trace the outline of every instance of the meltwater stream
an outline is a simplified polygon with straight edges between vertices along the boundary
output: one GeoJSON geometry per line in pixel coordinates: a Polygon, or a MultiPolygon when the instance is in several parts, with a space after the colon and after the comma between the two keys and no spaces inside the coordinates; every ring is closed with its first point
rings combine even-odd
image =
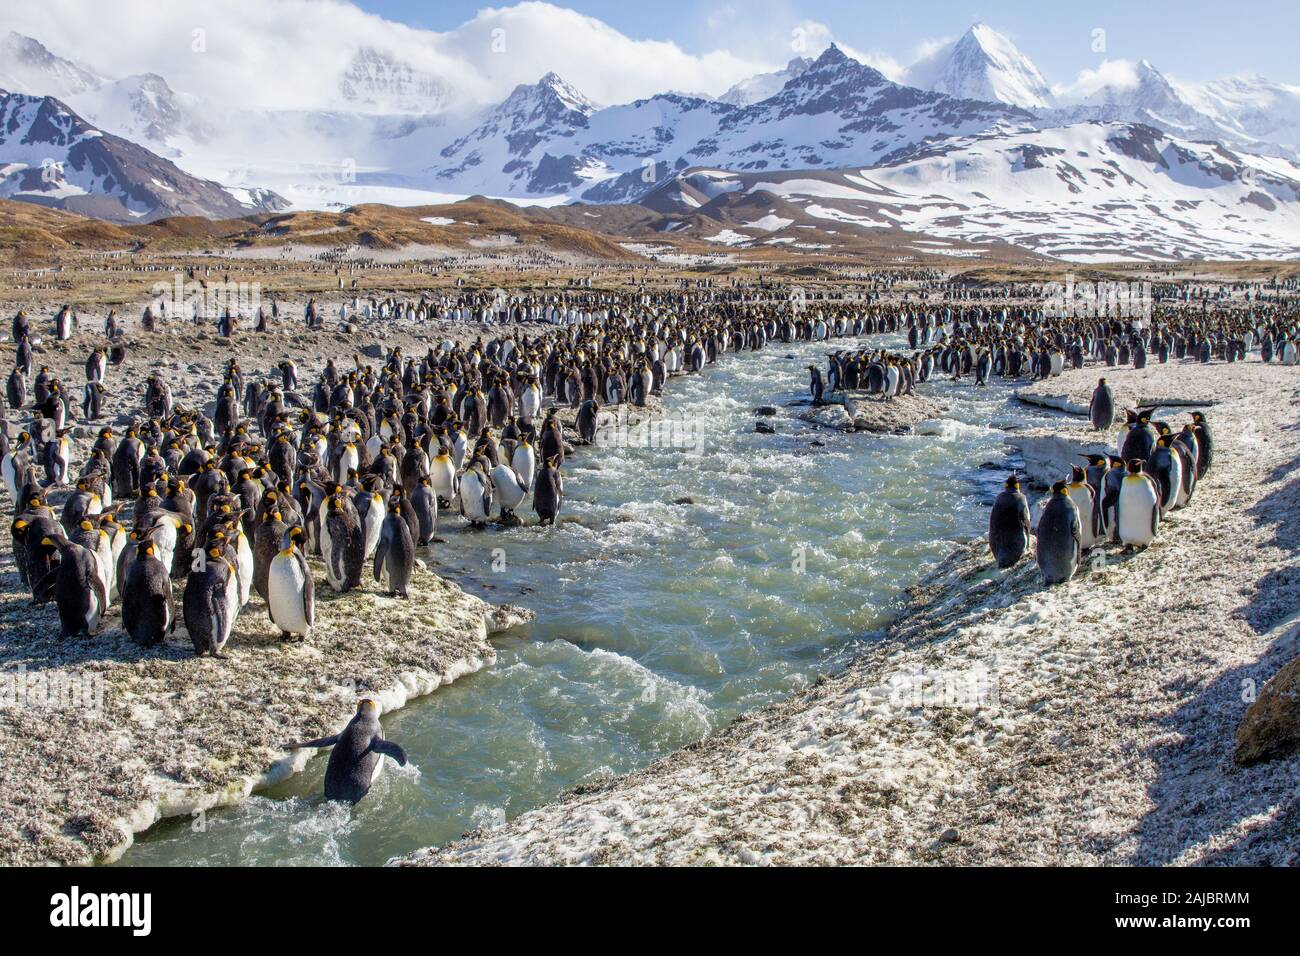
{"type": "Polygon", "coordinates": [[[477,826],[496,826],[577,784],[638,768],[843,665],[859,643],[874,640],[899,607],[900,593],[963,537],[984,532],[989,503],[1004,473],[979,470],[981,462],[1005,460],[1002,426],[1035,418],[1035,413],[1008,408],[1009,390],[930,382],[918,391],[950,403],[949,418],[906,436],[847,435],[801,423],[783,407],[776,434],[755,434],[752,407],[806,397],[807,364],[823,364],[828,349],[903,344],[899,337],[769,346],[761,353],[728,354],[701,374],[674,379],[665,389],[666,414],[700,422],[705,442],[699,456],[661,448],[582,448],[565,466],[567,501],[560,527],[462,531],[459,517],[442,518],[434,569],[491,601],[521,603],[537,611],[537,622],[496,640],[498,663],[383,717],[385,735],[406,748],[408,767],[388,765],[369,795],[353,809],[321,798],[325,756],[312,760],[305,771],[233,808],[159,823],[121,861],[125,865],[378,864],[415,848],[444,843],[477,826]],[[504,551],[505,568],[492,569],[495,548],[504,551]]]}

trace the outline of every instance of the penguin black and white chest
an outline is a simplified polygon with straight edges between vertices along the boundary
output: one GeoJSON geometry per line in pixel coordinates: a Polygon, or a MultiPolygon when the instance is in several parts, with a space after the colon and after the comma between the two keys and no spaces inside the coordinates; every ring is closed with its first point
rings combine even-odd
{"type": "Polygon", "coordinates": [[[285,530],[281,540],[282,546],[272,559],[267,571],[266,599],[269,617],[285,638],[296,636],[306,639],[314,625],[314,584],[306,558],[300,547],[305,538],[302,527],[295,526],[285,530]]]}
{"type": "Polygon", "coordinates": [[[1173,439],[1171,435],[1161,435],[1144,469],[1155,480],[1159,497],[1159,511],[1162,518],[1176,505],[1180,494],[1183,490],[1182,459],[1177,451],[1172,447],[1173,439]]]}
{"type": "Polygon", "coordinates": [[[1073,465],[1071,479],[1067,486],[1067,493],[1078,511],[1080,523],[1080,546],[1085,551],[1091,549],[1103,539],[1100,518],[1100,503],[1092,486],[1088,481],[1085,469],[1073,465]]]}
{"type": "Polygon", "coordinates": [[[460,477],[459,486],[459,498],[461,513],[473,526],[480,527],[489,521],[493,497],[493,490],[485,461],[478,459],[473,462],[460,477]]]}
{"type": "Polygon", "coordinates": [[[1143,461],[1135,458],[1128,462],[1127,471],[1123,478],[1117,502],[1117,534],[1119,541],[1129,548],[1149,546],[1157,535],[1160,517],[1160,497],[1158,489],[1152,478],[1143,472],[1143,461]]]}

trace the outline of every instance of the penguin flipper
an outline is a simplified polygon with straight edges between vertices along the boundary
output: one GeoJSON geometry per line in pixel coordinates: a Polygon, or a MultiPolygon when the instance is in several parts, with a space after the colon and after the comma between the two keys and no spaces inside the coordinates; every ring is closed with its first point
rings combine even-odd
{"type": "Polygon", "coordinates": [[[304,614],[308,627],[314,627],[314,581],[305,556],[300,552],[296,552],[304,575],[303,588],[303,598],[304,614]]]}
{"type": "Polygon", "coordinates": [[[386,527],[381,532],[380,539],[376,548],[373,566],[373,577],[376,582],[380,582],[385,559],[389,544],[389,534],[386,527]]]}
{"type": "Polygon", "coordinates": [[[90,575],[90,584],[98,601],[102,613],[106,611],[109,603],[108,598],[107,589],[99,574],[92,571],[90,575]]]}
{"type": "Polygon", "coordinates": [[[51,570],[47,572],[33,588],[33,599],[39,603],[44,603],[54,598],[59,568],[56,564],[51,570]]]}
{"type": "Polygon", "coordinates": [[[303,742],[288,744],[285,749],[290,750],[316,748],[321,748],[335,745],[340,738],[340,735],[334,735],[329,737],[321,738],[303,742]]]}
{"type": "Polygon", "coordinates": [[[381,739],[376,739],[372,741],[370,749],[377,753],[389,756],[402,766],[406,766],[407,758],[404,751],[401,746],[393,742],[381,739]]]}

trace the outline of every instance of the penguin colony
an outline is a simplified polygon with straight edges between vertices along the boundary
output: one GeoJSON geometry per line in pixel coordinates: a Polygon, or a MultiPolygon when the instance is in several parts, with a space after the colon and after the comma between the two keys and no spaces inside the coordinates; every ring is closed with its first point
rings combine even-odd
{"type": "MultiPolygon", "coordinates": [[[[74,463],[68,434],[74,413],[61,383],[43,366],[36,375],[29,319],[22,311],[13,320],[17,360],[9,381],[8,406],[31,416],[12,444],[0,435],[0,472],[15,509],[11,537],[20,575],[37,603],[57,602],[63,637],[94,635],[115,601],[123,604],[122,628],[143,645],[158,644],[181,620],[198,655],[222,656],[241,610],[257,595],[283,640],[307,640],[314,625],[317,585],[342,593],[360,587],[368,573],[391,597],[407,597],[418,552],[435,542],[440,512],[452,511],[470,526],[519,524],[527,498],[540,525],[554,525],[564,505],[563,463],[571,453],[557,411],[575,409],[578,441],[595,444],[601,410],[621,405],[645,406],[671,376],[700,371],[728,351],[759,350],[772,340],[790,341],[885,330],[884,320],[779,319],[768,309],[734,303],[706,306],[674,294],[655,301],[640,296],[537,335],[505,334],[466,346],[447,341],[415,358],[393,349],[377,367],[329,360],[309,384],[293,361],[282,361],[262,379],[246,376],[237,359],[228,360],[211,412],[177,405],[166,380],[151,374],[125,428],[101,427],[86,460],[74,463]],[[50,495],[69,489],[57,515],[50,495]]],[[[102,388],[114,360],[114,346],[94,349],[86,363],[86,381],[102,388]]],[[[422,307],[390,300],[365,305],[378,316],[407,314],[422,307]]],[[[319,329],[323,314],[312,301],[303,312],[304,325],[319,329]]],[[[139,323],[146,332],[157,328],[160,317],[147,307],[139,323]]],[[[93,423],[101,407],[86,402],[81,417],[93,423]]],[[[217,328],[227,335],[238,321],[224,313],[217,328]]],[[[115,314],[105,324],[105,334],[118,334],[115,314]]],[[[266,328],[267,315],[260,309],[253,330],[266,328]]],[[[65,308],[57,324],[76,325],[65,308]]]]}
{"type": "MultiPolygon", "coordinates": [[[[1069,479],[1056,481],[1043,505],[1036,533],[1035,555],[1042,579],[1048,586],[1071,580],[1088,552],[1113,541],[1122,544],[1126,552],[1148,547],[1158,535],[1161,521],[1170,510],[1187,506],[1213,462],[1214,448],[1212,433],[1204,412],[1192,412],[1190,421],[1175,432],[1170,422],[1152,421],[1149,410],[1127,411],[1127,422],[1120,435],[1115,454],[1092,454],[1081,456],[1088,464],[1072,466],[1069,479]]],[[[1032,524],[1028,501],[1021,490],[1018,475],[1010,474],[990,513],[989,546],[999,569],[1014,567],[1029,550],[1032,524]]],[[[1110,421],[1098,426],[1098,405],[1114,406],[1106,379],[1101,379],[1093,398],[1094,426],[1102,430],[1110,429],[1110,421]]]]}
{"type": "Polygon", "coordinates": [[[828,392],[857,388],[886,399],[912,393],[914,386],[941,375],[954,382],[972,378],[975,386],[988,386],[993,378],[1039,381],[1062,374],[1067,368],[1082,370],[1089,359],[1106,366],[1144,368],[1150,360],[1245,361],[1248,353],[1257,350],[1262,361],[1294,366],[1300,359],[1300,324],[1295,316],[1274,306],[1213,311],[1183,307],[1156,307],[1149,323],[1099,318],[1051,319],[1042,308],[974,306],[868,316],[864,319],[821,318],[814,321],[840,335],[846,320],[869,331],[896,332],[906,328],[910,355],[875,348],[830,353],[826,371],[810,365],[810,391],[814,404],[823,403],[828,392]]]}
{"type": "MultiPolygon", "coordinates": [[[[168,382],[151,374],[125,428],[101,427],[85,461],[74,462],[69,434],[78,410],[83,422],[102,421],[104,382],[125,355],[115,312],[103,324],[107,343],[90,351],[79,408],[47,366],[37,370],[29,318],[21,310],[13,319],[15,362],[6,384],[4,416],[26,413],[27,423],[13,441],[0,429],[0,477],[14,507],[11,540],[19,575],[36,603],[56,602],[63,638],[94,635],[118,603],[123,629],[144,646],[158,644],[182,620],[197,655],[222,656],[238,616],[256,593],[283,640],[307,640],[314,626],[318,557],[325,585],[340,593],[361,587],[367,573],[390,597],[408,597],[417,554],[435,542],[440,512],[452,511],[470,525],[515,524],[529,495],[539,524],[554,524],[564,504],[563,463],[571,453],[556,413],[573,408],[580,442],[595,443],[602,408],[645,405],[673,375],[700,371],[728,351],[762,350],[766,345],[906,331],[912,355],[881,349],[833,352],[826,375],[810,365],[812,399],[822,402],[826,391],[855,388],[891,399],[940,374],[986,386],[992,376],[1045,378],[1093,358],[1112,366],[1182,358],[1240,361],[1257,348],[1262,360],[1297,364],[1296,320],[1173,308],[1142,328],[1126,322],[1051,320],[1038,310],[974,306],[931,311],[826,303],[797,315],[786,303],[634,295],[533,336],[510,332],[465,346],[447,340],[418,358],[392,349],[377,367],[331,359],[310,379],[287,359],[261,379],[246,376],[237,359],[229,360],[210,415],[175,403],[168,382]],[[50,495],[66,493],[57,514],[50,495]]],[[[1160,516],[1187,503],[1212,462],[1213,444],[1203,415],[1180,430],[1133,410],[1115,456],[1095,456],[1054,488],[1038,526],[1038,561],[1046,582],[1068,580],[1086,549],[1109,539],[1143,548],[1156,536],[1160,516]]],[[[326,795],[359,800],[384,753],[404,762],[400,747],[383,743],[374,702],[364,701],[341,735],[294,746],[333,746],[326,795]]],[[[1031,543],[1028,505],[1012,475],[990,518],[990,547],[1001,567],[1017,563],[1031,543]]],[[[388,300],[365,305],[366,316],[430,318],[425,305],[388,300]]],[[[1093,425],[1109,429],[1116,411],[1104,379],[1093,399],[1093,425]]],[[[64,306],[54,319],[54,337],[65,341],[80,329],[75,312],[64,306]]],[[[307,328],[322,328],[324,312],[311,302],[302,316],[307,328]]],[[[239,320],[225,312],[217,323],[223,337],[238,332],[239,320]]],[[[161,319],[146,308],[139,328],[152,332],[161,319]]],[[[252,330],[265,331],[269,317],[260,309],[252,330]]]]}

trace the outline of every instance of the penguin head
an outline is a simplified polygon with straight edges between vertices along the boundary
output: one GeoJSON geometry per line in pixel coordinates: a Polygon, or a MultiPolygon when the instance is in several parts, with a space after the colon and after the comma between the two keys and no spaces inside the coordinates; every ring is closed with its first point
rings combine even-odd
{"type": "Polygon", "coordinates": [[[365,698],[358,702],[357,711],[357,715],[377,718],[380,712],[380,708],[378,702],[370,698],[365,698]]]}
{"type": "Polygon", "coordinates": [[[1006,478],[1004,488],[1009,491],[1018,491],[1020,487],[1020,480],[1017,474],[1013,473],[1006,478]]]}
{"type": "Polygon", "coordinates": [[[1129,474],[1141,474],[1145,463],[1142,459],[1133,458],[1127,462],[1127,470],[1129,474]]]}

